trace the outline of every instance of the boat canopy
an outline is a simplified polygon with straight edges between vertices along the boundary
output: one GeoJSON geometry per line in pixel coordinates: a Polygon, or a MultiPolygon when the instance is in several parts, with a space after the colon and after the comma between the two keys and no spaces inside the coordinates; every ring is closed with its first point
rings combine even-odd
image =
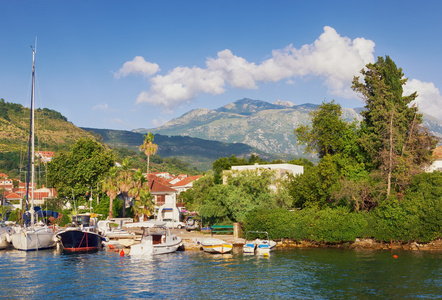
{"type": "MultiPolygon", "coordinates": [[[[34,207],[35,215],[39,218],[47,218],[51,217],[58,218],[59,214],[59,213],[54,211],[42,210],[40,207],[36,206],[34,207]]],[[[24,213],[23,214],[23,219],[28,226],[31,221],[30,218],[30,212],[28,211],[24,213]]]]}

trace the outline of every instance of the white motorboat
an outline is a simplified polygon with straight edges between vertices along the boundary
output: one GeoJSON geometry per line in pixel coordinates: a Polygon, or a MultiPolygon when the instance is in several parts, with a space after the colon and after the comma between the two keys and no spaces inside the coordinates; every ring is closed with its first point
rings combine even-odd
{"type": "Polygon", "coordinates": [[[256,249],[256,245],[255,241],[250,241],[246,240],[245,244],[243,246],[243,252],[246,253],[250,253],[254,254],[256,249]]]}
{"type": "Polygon", "coordinates": [[[126,229],[136,228],[144,230],[142,236],[140,243],[132,245],[130,249],[130,255],[133,256],[154,255],[170,253],[175,252],[182,244],[182,238],[170,233],[170,229],[167,227],[165,222],[157,221],[146,221],[142,222],[138,222],[126,224],[126,229]]]}
{"type": "Polygon", "coordinates": [[[205,238],[201,243],[202,247],[205,252],[214,253],[222,253],[220,254],[231,252],[233,248],[233,244],[230,243],[216,238],[205,238]]]}
{"type": "Polygon", "coordinates": [[[10,239],[9,237],[12,233],[12,228],[8,226],[2,221],[0,223],[0,250],[6,249],[10,244],[10,239]]]}
{"type": "Polygon", "coordinates": [[[265,253],[269,253],[269,252],[274,250],[276,246],[276,242],[268,239],[257,239],[256,242],[257,243],[256,252],[259,253],[263,254],[265,253]]]}
{"type": "Polygon", "coordinates": [[[243,247],[244,254],[245,253],[253,253],[264,254],[274,250],[276,246],[276,242],[269,239],[269,237],[268,232],[260,231],[248,231],[246,234],[246,241],[243,247]],[[265,235],[267,237],[264,239],[260,239],[258,238],[254,240],[248,240],[248,234],[256,234],[259,236],[265,235]]]}
{"type": "Polygon", "coordinates": [[[29,226],[17,227],[15,229],[11,236],[12,243],[15,249],[26,251],[52,248],[56,245],[54,238],[56,229],[55,227],[51,228],[45,225],[40,226],[35,223],[34,197],[35,159],[35,132],[34,128],[35,112],[34,100],[35,86],[35,57],[36,49],[33,48],[32,84],[31,101],[30,133],[30,142],[28,160],[28,164],[32,168],[28,168],[26,199],[29,199],[29,191],[30,193],[30,200],[31,208],[27,213],[30,215],[31,219],[29,226]],[[29,175],[31,175],[31,192],[29,189],[29,175]]]}

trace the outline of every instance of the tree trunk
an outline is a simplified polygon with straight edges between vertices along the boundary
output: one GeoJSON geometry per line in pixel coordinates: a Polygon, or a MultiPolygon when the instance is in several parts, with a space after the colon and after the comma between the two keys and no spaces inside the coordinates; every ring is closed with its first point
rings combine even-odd
{"type": "Polygon", "coordinates": [[[109,209],[109,218],[113,218],[113,208],[112,210],[113,204],[113,199],[112,197],[108,197],[110,198],[109,209]]]}
{"type": "Polygon", "coordinates": [[[389,196],[391,191],[391,182],[392,170],[393,150],[393,118],[394,112],[392,112],[390,122],[390,135],[389,140],[390,144],[389,155],[388,177],[387,184],[387,196],[389,196]]]}

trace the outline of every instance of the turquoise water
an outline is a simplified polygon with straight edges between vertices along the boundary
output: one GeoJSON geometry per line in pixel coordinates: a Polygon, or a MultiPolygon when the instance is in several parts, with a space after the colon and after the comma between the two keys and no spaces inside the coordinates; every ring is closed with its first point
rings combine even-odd
{"type": "Polygon", "coordinates": [[[134,259],[128,256],[122,257],[117,253],[102,251],[95,253],[66,255],[53,250],[33,252],[22,252],[14,250],[0,251],[0,299],[58,299],[62,298],[129,299],[263,299],[398,299],[408,298],[442,299],[442,252],[437,252],[349,250],[335,249],[304,249],[276,250],[268,257],[252,255],[245,255],[236,248],[234,254],[222,255],[213,255],[202,252],[180,252],[143,259],[134,259]]]}

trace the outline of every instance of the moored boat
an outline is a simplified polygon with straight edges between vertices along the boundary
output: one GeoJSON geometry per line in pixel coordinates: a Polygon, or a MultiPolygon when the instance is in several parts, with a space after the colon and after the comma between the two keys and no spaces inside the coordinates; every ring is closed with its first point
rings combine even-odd
{"type": "Polygon", "coordinates": [[[135,256],[154,255],[170,253],[175,252],[182,244],[182,238],[170,233],[170,229],[167,227],[165,222],[157,221],[146,221],[142,222],[129,223],[125,227],[129,229],[132,228],[143,229],[142,237],[140,243],[132,245],[130,249],[130,255],[135,256]]]}
{"type": "Polygon", "coordinates": [[[6,249],[10,244],[10,236],[12,233],[12,228],[6,225],[5,222],[1,221],[0,224],[0,250],[6,249]]]}
{"type": "Polygon", "coordinates": [[[205,252],[214,253],[219,253],[221,254],[231,252],[233,248],[233,244],[230,243],[216,238],[205,238],[201,243],[202,247],[205,252]]]}
{"type": "Polygon", "coordinates": [[[30,225],[26,224],[22,227],[15,227],[14,231],[11,235],[11,240],[15,249],[25,251],[45,249],[55,247],[54,237],[55,233],[55,227],[51,228],[46,225],[38,226],[40,225],[35,224],[35,213],[37,212],[34,208],[35,157],[35,111],[34,104],[35,82],[35,58],[36,50],[34,46],[32,49],[33,54],[32,77],[31,105],[29,146],[28,157],[28,172],[27,176],[26,199],[30,199],[31,208],[28,211],[28,204],[26,204],[26,209],[31,218],[30,225]],[[30,186],[32,190],[30,192],[30,186]]]}
{"type": "Polygon", "coordinates": [[[268,232],[262,231],[248,231],[246,234],[246,241],[243,247],[244,254],[245,253],[253,253],[264,254],[274,250],[276,246],[276,242],[273,241],[269,239],[269,237],[268,232]],[[249,234],[255,234],[255,236],[261,236],[265,235],[266,237],[267,238],[260,239],[258,238],[254,240],[248,240],[249,234]]]}
{"type": "Polygon", "coordinates": [[[102,249],[102,245],[105,237],[99,234],[96,224],[97,220],[93,214],[87,213],[85,214],[80,214],[73,216],[72,221],[72,225],[75,227],[69,227],[64,230],[57,233],[55,240],[59,242],[60,245],[63,252],[93,252],[102,249]]]}
{"type": "Polygon", "coordinates": [[[274,250],[276,246],[276,242],[268,239],[257,239],[256,241],[257,245],[256,248],[256,252],[259,253],[264,254],[274,250]]]}

